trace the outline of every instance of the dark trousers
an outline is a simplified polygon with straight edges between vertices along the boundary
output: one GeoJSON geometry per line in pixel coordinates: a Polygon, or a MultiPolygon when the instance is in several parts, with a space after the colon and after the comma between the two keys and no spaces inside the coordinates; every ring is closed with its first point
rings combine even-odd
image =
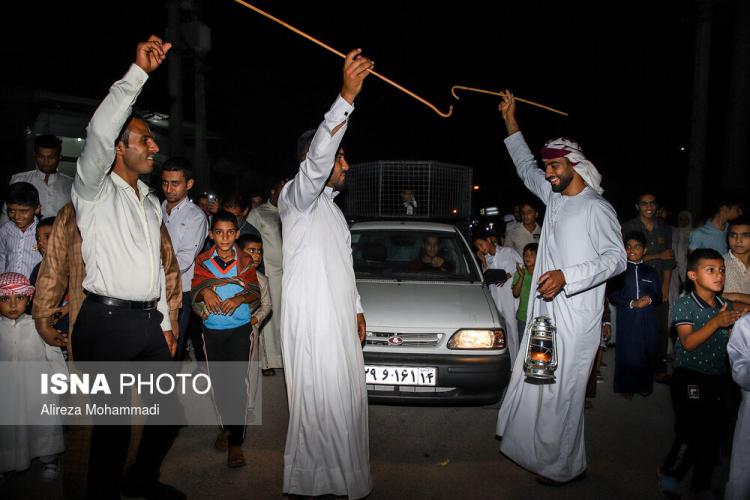
{"type": "Polygon", "coordinates": [[[656,358],[656,373],[667,373],[667,362],[666,358],[667,354],[669,337],[669,304],[666,300],[656,307],[655,309],[657,324],[657,335],[656,358]]]}
{"type": "Polygon", "coordinates": [[[204,342],[210,375],[211,375],[214,397],[222,428],[229,433],[228,441],[229,445],[241,445],[244,439],[246,413],[248,404],[247,398],[248,390],[247,384],[248,370],[248,364],[250,359],[252,327],[249,323],[236,328],[223,330],[214,330],[204,327],[204,342]],[[244,365],[239,363],[224,364],[220,362],[244,362],[244,365]],[[224,422],[233,422],[225,426],[224,422]],[[243,421],[242,425],[236,424],[243,421]]]}
{"type": "Polygon", "coordinates": [[[675,415],[675,439],[662,467],[662,472],[668,476],[682,479],[692,465],[694,469],[691,488],[696,491],[707,490],[710,486],[710,481],[720,445],[726,430],[727,417],[725,408],[726,396],[729,389],[729,378],[723,375],[709,375],[683,368],[675,368],[670,389],[675,415]]]}
{"type": "Polygon", "coordinates": [[[188,340],[191,340],[194,350],[194,354],[196,361],[205,361],[205,355],[203,351],[203,344],[202,335],[199,318],[192,311],[190,292],[183,292],[183,303],[179,318],[179,337],[175,357],[178,362],[184,359],[188,344],[188,340]]]}
{"type": "MultiPolygon", "coordinates": [[[[85,300],[75,324],[72,340],[76,354],[76,361],[171,361],[171,357],[160,325],[163,316],[157,310],[145,311],[116,307],[85,300]]],[[[89,462],[87,496],[92,499],[119,499],[121,479],[130,441],[130,426],[93,426],[89,462]]],[[[144,484],[158,482],[160,466],[178,432],[178,426],[167,426],[145,425],[135,464],[129,474],[129,480],[144,484]]]]}

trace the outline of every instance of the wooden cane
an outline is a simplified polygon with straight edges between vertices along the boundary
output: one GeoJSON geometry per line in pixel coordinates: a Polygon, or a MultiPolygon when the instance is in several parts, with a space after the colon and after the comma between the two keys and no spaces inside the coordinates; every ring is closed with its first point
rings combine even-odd
{"type": "MultiPolygon", "coordinates": [[[[456,90],[462,90],[498,96],[502,95],[498,92],[496,92],[482,89],[464,86],[456,85],[452,87],[451,92],[454,98],[458,101],[459,97],[456,93],[456,90]]],[[[559,114],[563,116],[569,116],[567,113],[545,105],[532,101],[520,98],[515,95],[515,99],[520,102],[541,108],[551,112],[559,114]]]]}

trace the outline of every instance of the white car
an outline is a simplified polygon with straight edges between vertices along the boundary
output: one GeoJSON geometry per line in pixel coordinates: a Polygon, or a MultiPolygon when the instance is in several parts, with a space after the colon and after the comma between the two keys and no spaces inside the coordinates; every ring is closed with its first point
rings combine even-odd
{"type": "Polygon", "coordinates": [[[374,402],[414,404],[486,404],[498,401],[509,379],[510,369],[503,319],[497,310],[472,251],[461,233],[453,225],[413,221],[358,222],[351,226],[352,249],[355,273],[367,324],[367,333],[364,351],[365,368],[369,399],[374,402]]]}

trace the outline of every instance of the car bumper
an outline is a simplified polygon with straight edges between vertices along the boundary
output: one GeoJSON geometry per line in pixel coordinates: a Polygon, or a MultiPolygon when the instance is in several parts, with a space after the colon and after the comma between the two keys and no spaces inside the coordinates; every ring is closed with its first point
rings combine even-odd
{"type": "Polygon", "coordinates": [[[370,402],[388,404],[427,405],[478,405],[495,403],[500,399],[510,377],[510,362],[508,352],[498,355],[451,355],[413,354],[385,352],[372,352],[364,351],[364,361],[366,365],[425,367],[437,367],[437,383],[436,387],[386,386],[368,384],[368,394],[370,402]]]}

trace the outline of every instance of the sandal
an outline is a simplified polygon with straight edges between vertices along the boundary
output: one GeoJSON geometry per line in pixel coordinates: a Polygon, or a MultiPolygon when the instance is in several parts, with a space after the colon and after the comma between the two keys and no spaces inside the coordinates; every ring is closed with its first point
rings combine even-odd
{"type": "Polygon", "coordinates": [[[219,451],[225,451],[228,447],[228,443],[229,431],[222,430],[219,433],[214,443],[214,448],[219,451]]]}
{"type": "Polygon", "coordinates": [[[229,468],[239,468],[245,466],[246,462],[241,446],[237,445],[230,445],[228,448],[228,455],[227,464],[229,468]]]}

